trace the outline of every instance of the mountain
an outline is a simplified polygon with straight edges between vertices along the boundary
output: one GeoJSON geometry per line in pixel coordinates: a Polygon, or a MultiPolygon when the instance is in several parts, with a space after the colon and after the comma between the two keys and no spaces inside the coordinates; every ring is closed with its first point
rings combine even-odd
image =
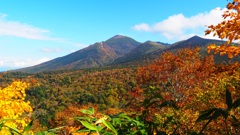
{"type": "MultiPolygon", "coordinates": [[[[226,42],[221,40],[207,39],[196,36],[194,36],[186,40],[179,41],[175,43],[171,44],[163,43],[164,45],[163,46],[165,47],[162,47],[150,53],[145,54],[144,57],[137,57],[137,59],[134,59],[130,57],[135,55],[126,54],[128,55],[119,58],[114,61],[114,62],[118,61],[121,65],[122,66],[135,65],[141,65],[145,64],[145,65],[150,63],[161,56],[161,54],[167,51],[175,52],[180,49],[185,48],[191,48],[200,47],[201,49],[200,53],[203,55],[207,55],[206,50],[206,49],[208,45],[213,43],[216,44],[223,44],[226,42]],[[129,61],[129,59],[131,60],[133,61],[129,61]],[[121,60],[124,59],[125,57],[125,60],[121,60]]],[[[216,61],[220,63],[221,62],[229,60],[225,57],[219,57],[216,55],[215,54],[216,61]]],[[[136,48],[136,49],[141,47],[141,45],[136,48]]],[[[134,50],[131,52],[135,52],[135,48],[134,50]]],[[[163,42],[156,42],[158,43],[162,43],[163,42]]],[[[139,53],[134,53],[137,54],[139,53]]]]}
{"type": "Polygon", "coordinates": [[[119,35],[117,35],[109,39],[104,42],[99,42],[80,50],[65,56],[57,58],[41,64],[34,66],[21,69],[19,69],[19,71],[28,72],[38,72],[47,71],[58,70],[75,69],[90,68],[94,68],[103,66],[112,62],[116,59],[123,56],[131,51],[139,45],[141,44],[133,39],[125,36],[119,35]]]}
{"type": "MultiPolygon", "coordinates": [[[[167,51],[175,52],[180,49],[185,48],[191,48],[200,47],[200,52],[202,56],[206,56],[210,54],[207,54],[207,46],[211,44],[221,45],[226,43],[226,41],[213,39],[208,39],[202,38],[198,36],[194,36],[190,38],[189,39],[177,42],[171,45],[166,46],[166,48],[158,50],[152,53],[145,57],[147,58],[140,61],[134,63],[144,63],[143,61],[148,61],[146,63],[150,61],[154,60],[160,56],[163,53],[167,51]]],[[[215,54],[217,55],[214,55],[214,59],[215,63],[230,63],[238,61],[240,61],[240,56],[235,57],[232,59],[230,59],[226,56],[228,55],[220,56],[219,54],[215,54]]],[[[232,43],[233,45],[238,46],[240,45],[236,43],[232,43]]]]}
{"type": "Polygon", "coordinates": [[[165,49],[163,49],[156,51],[152,54],[151,53],[151,58],[157,57],[162,53],[168,51],[172,51],[174,52],[178,50],[178,49],[187,48],[191,48],[200,47],[202,52],[205,52],[206,54],[206,50],[207,46],[213,43],[218,45],[223,44],[226,42],[221,40],[210,39],[202,38],[198,36],[194,36],[186,40],[179,41],[170,45],[167,45],[165,49]]]}
{"type": "Polygon", "coordinates": [[[225,43],[225,41],[212,39],[208,39],[202,38],[198,36],[194,36],[190,38],[189,39],[177,42],[171,45],[170,45],[168,49],[172,50],[177,49],[189,47],[191,48],[198,47],[202,47],[200,48],[206,47],[210,44],[213,43],[217,44],[221,44],[225,43]]]}
{"type": "MultiPolygon", "coordinates": [[[[104,66],[116,67],[121,66],[119,67],[130,66],[136,66],[145,64],[149,63],[159,57],[163,52],[170,51],[175,52],[179,49],[186,48],[191,48],[200,47],[202,55],[206,55],[206,48],[210,43],[219,44],[223,44],[226,42],[221,40],[206,39],[196,36],[190,38],[186,40],[180,41],[173,44],[164,43],[160,42],[155,42],[149,41],[142,43],[140,43],[133,39],[132,38],[120,35],[117,35],[107,40],[102,42],[98,42],[85,48],[65,56],[61,57],[55,59],[35,66],[20,69],[17,71],[30,72],[37,72],[59,70],[84,69],[85,68],[96,68],[104,66]]],[[[215,55],[217,61],[226,61],[228,57],[219,57],[215,55]]]]}
{"type": "Polygon", "coordinates": [[[114,61],[114,63],[122,63],[131,61],[140,59],[147,55],[148,54],[152,53],[153,52],[158,50],[163,49],[167,46],[160,44],[158,43],[160,42],[156,42],[148,41],[140,45],[127,54],[122,57],[119,58],[114,61]]]}

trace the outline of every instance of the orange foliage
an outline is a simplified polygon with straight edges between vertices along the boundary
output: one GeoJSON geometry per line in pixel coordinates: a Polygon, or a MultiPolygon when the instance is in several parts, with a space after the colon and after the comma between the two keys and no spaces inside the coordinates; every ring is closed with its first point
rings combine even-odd
{"type": "MultiPolygon", "coordinates": [[[[214,107],[221,108],[227,108],[225,101],[225,90],[227,87],[232,94],[233,100],[235,100],[240,97],[239,93],[240,81],[240,64],[236,63],[231,65],[214,65],[213,57],[209,56],[205,58],[201,58],[198,48],[192,50],[188,49],[179,50],[176,54],[169,52],[164,53],[161,58],[149,66],[138,68],[138,81],[140,85],[131,91],[131,95],[135,97],[138,102],[146,103],[147,102],[156,102],[149,107],[138,106],[138,110],[143,112],[147,110],[148,114],[145,121],[153,121],[158,123],[159,128],[170,134],[174,132],[177,127],[178,127],[177,133],[186,134],[190,131],[200,131],[205,124],[205,122],[195,123],[201,111],[214,107]],[[176,102],[178,109],[174,109],[169,107],[164,108],[158,107],[166,101],[176,102]],[[160,96],[164,97],[161,99],[156,97],[160,96]]],[[[204,133],[221,133],[227,130],[221,125],[225,125],[224,119],[217,119],[216,121],[210,124],[204,133]]],[[[240,111],[240,109],[230,112],[239,118],[240,111]]],[[[230,126],[231,121],[230,117],[227,122],[230,126]]],[[[231,133],[235,132],[234,126],[232,127],[231,133]]]]}
{"type": "Polygon", "coordinates": [[[167,52],[161,55],[161,59],[156,61],[152,64],[138,69],[138,81],[140,85],[135,88],[131,93],[136,99],[139,102],[146,102],[146,99],[151,99],[157,102],[146,109],[142,106],[137,108],[141,111],[147,111],[148,113],[146,120],[149,121],[154,121],[158,119],[159,126],[164,128],[164,132],[171,133],[175,130],[177,126],[182,125],[179,129],[179,133],[185,133],[189,130],[195,125],[195,121],[199,115],[198,111],[191,109],[192,107],[197,108],[189,104],[194,100],[192,93],[193,89],[197,86],[203,86],[202,82],[208,78],[214,70],[213,66],[214,64],[213,57],[211,56],[204,58],[202,58],[199,52],[200,51],[199,47],[194,49],[184,49],[180,50],[175,54],[171,52],[167,52]],[[164,101],[175,102],[179,109],[179,111],[169,107],[165,108],[159,108],[164,101]],[[168,121],[167,117],[174,117],[175,124],[171,124],[167,126],[165,123],[168,121]],[[163,96],[163,100],[154,98],[152,98],[157,96],[158,95],[163,96]],[[150,86],[152,89],[147,88],[150,86]]]}
{"type": "Polygon", "coordinates": [[[163,92],[165,92],[161,94],[167,93],[166,92],[171,95],[170,99],[177,100],[182,100],[184,99],[182,93],[183,92],[187,90],[192,88],[194,86],[199,85],[200,82],[205,79],[208,78],[213,69],[212,70],[213,62],[213,57],[211,56],[202,59],[199,53],[200,48],[198,48],[191,50],[192,49],[187,49],[179,50],[177,54],[170,52],[165,53],[161,56],[161,60],[158,60],[152,64],[148,66],[144,67],[138,69],[138,82],[141,84],[146,84],[154,86],[157,85],[161,85],[163,92]]]}
{"type": "Polygon", "coordinates": [[[238,56],[240,53],[240,47],[226,45],[218,46],[214,45],[216,44],[213,44],[209,45],[207,49],[207,50],[209,54],[211,50],[213,50],[215,54],[220,53],[220,56],[222,56],[226,54],[226,56],[227,54],[229,59],[230,57],[230,59],[234,57],[234,56],[238,56]]]}
{"type": "Polygon", "coordinates": [[[220,55],[222,55],[227,54],[229,58],[233,58],[233,56],[238,56],[240,53],[240,47],[238,46],[230,46],[231,43],[235,40],[239,40],[240,38],[240,29],[239,31],[240,23],[240,2],[237,0],[233,0],[232,2],[228,3],[227,8],[227,9],[222,16],[224,19],[225,20],[215,26],[213,25],[209,26],[207,30],[205,32],[206,35],[211,33],[213,32],[215,37],[215,35],[222,39],[227,39],[227,40],[226,44],[220,46],[216,46],[215,44],[210,45],[208,48],[208,52],[212,51],[213,49],[214,53],[220,53],[220,55]]]}

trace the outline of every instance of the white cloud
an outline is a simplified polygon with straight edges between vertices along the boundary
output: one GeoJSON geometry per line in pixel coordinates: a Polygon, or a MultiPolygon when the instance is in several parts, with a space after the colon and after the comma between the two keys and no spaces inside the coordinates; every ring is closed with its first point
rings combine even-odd
{"type": "Polygon", "coordinates": [[[2,60],[0,60],[0,66],[4,66],[4,63],[6,63],[2,60]]]}
{"type": "Polygon", "coordinates": [[[149,25],[145,23],[140,23],[142,24],[138,24],[134,26],[133,25],[133,29],[139,31],[151,31],[151,29],[149,25]]]}
{"type": "MultiPolygon", "coordinates": [[[[223,40],[217,37],[218,36],[213,36],[213,33],[211,33],[207,35],[199,35],[200,37],[210,39],[214,39],[223,40]]],[[[227,39],[222,39],[225,40],[227,39]]]]}
{"type": "Polygon", "coordinates": [[[53,38],[47,35],[50,33],[48,30],[39,28],[26,24],[14,21],[10,21],[6,20],[7,15],[5,14],[0,14],[0,36],[12,36],[24,38],[28,39],[39,40],[46,40],[61,41],[62,39],[57,38],[53,38]]]}
{"type": "Polygon", "coordinates": [[[0,62],[0,67],[20,67],[24,66],[26,62],[24,61],[9,60],[7,60],[1,59],[0,62]]]}
{"type": "Polygon", "coordinates": [[[209,12],[201,13],[198,14],[190,17],[187,17],[182,14],[178,14],[170,16],[166,19],[160,22],[151,25],[149,24],[143,23],[133,26],[133,29],[137,31],[142,31],[149,32],[158,33],[170,40],[173,39],[181,40],[179,39],[189,38],[189,36],[196,35],[203,36],[205,31],[209,25],[214,25],[222,21],[222,15],[225,9],[215,8],[209,12]]]}
{"type": "Polygon", "coordinates": [[[27,67],[39,64],[50,60],[49,58],[41,58],[39,59],[24,59],[26,60],[21,59],[15,60],[17,59],[12,60],[6,59],[0,59],[0,68],[3,67],[16,68],[20,68],[27,67]]]}
{"type": "Polygon", "coordinates": [[[42,50],[40,51],[49,53],[56,52],[60,52],[62,50],[59,48],[42,48],[42,50]]]}

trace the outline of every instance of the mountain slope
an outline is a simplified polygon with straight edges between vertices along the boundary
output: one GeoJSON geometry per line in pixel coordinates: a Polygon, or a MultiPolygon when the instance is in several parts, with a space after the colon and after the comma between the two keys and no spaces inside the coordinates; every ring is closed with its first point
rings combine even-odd
{"type": "Polygon", "coordinates": [[[117,58],[122,56],[128,53],[133,49],[139,45],[140,43],[131,38],[125,36],[117,35],[113,37],[104,42],[96,43],[85,48],[65,56],[57,58],[53,60],[34,66],[26,68],[21,69],[18,71],[29,72],[38,72],[47,71],[58,70],[75,69],[90,68],[103,66],[112,62],[117,58]]]}
{"type": "Polygon", "coordinates": [[[122,63],[131,61],[135,60],[140,59],[148,54],[160,49],[163,49],[167,46],[162,45],[157,42],[148,41],[140,45],[127,54],[122,57],[119,58],[114,61],[114,63],[122,63]]]}

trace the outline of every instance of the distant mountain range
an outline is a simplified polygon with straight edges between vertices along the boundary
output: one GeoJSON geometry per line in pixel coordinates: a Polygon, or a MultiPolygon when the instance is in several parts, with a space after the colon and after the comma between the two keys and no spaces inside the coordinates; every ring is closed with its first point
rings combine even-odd
{"type": "Polygon", "coordinates": [[[27,72],[31,73],[36,72],[63,70],[81,69],[90,68],[96,68],[108,65],[130,63],[133,61],[140,61],[149,58],[153,59],[157,57],[162,53],[166,51],[174,51],[179,49],[188,47],[192,48],[198,46],[205,50],[208,45],[212,43],[218,44],[222,44],[225,42],[220,40],[206,39],[196,36],[190,38],[186,40],[180,41],[173,44],[164,43],[160,42],[147,41],[143,43],[141,43],[129,37],[120,35],[117,35],[103,42],[99,42],[65,56],[54,59],[35,66],[19,69],[17,71],[27,72]]]}

